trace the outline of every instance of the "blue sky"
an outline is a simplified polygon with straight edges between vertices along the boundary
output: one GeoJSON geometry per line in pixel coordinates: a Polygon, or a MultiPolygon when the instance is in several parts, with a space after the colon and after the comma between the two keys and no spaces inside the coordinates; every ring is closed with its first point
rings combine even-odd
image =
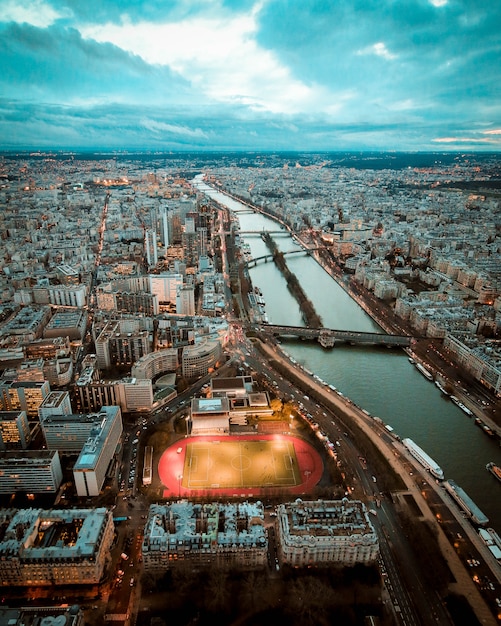
{"type": "Polygon", "coordinates": [[[501,150],[501,0],[0,0],[0,148],[93,148],[175,150],[209,149],[282,150],[501,150]]]}

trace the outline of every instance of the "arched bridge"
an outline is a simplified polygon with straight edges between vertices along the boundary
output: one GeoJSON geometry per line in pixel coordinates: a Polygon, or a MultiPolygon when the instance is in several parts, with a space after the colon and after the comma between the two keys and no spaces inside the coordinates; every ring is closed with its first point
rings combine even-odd
{"type": "Polygon", "coordinates": [[[352,344],[366,344],[379,345],[391,347],[406,347],[411,345],[415,341],[414,337],[355,331],[337,330],[325,328],[307,328],[301,327],[273,325],[268,324],[253,326],[254,329],[264,333],[270,333],[275,336],[297,338],[309,340],[316,340],[324,347],[333,347],[336,342],[342,342],[352,344]]]}

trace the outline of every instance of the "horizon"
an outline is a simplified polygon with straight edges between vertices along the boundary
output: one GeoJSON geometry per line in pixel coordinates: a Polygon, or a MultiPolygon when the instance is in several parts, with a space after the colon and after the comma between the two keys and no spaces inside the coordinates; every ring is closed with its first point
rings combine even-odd
{"type": "Polygon", "coordinates": [[[174,0],[170,2],[121,0],[76,2],[64,0],[0,0],[0,48],[2,55],[0,137],[0,150],[156,151],[363,152],[497,152],[501,150],[501,46],[497,27],[501,21],[501,4],[496,0],[487,0],[479,6],[467,0],[334,0],[328,3],[318,0],[174,0]]]}

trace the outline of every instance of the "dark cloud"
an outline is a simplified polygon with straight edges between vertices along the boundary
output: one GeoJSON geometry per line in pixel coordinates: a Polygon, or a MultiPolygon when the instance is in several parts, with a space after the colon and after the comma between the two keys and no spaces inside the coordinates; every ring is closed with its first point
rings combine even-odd
{"type": "Polygon", "coordinates": [[[150,66],[141,59],[110,44],[83,39],[77,30],[56,25],[43,30],[26,24],[0,25],[0,53],[2,60],[2,70],[0,77],[1,91],[14,97],[35,98],[39,100],[65,102],[88,99],[128,99],[139,103],[147,97],[154,101],[164,98],[182,97],[189,89],[188,82],[168,69],[150,66]]]}
{"type": "MultiPolygon", "coordinates": [[[[320,119],[305,120],[300,117],[283,119],[263,115],[247,120],[239,107],[171,107],[168,112],[159,108],[145,107],[139,112],[136,107],[121,105],[104,105],[92,107],[69,107],[25,104],[11,101],[0,101],[0,131],[4,148],[34,147],[33,137],[44,137],[35,144],[41,148],[101,148],[212,149],[358,149],[395,149],[396,145],[403,149],[427,149],[430,145],[421,143],[423,135],[437,135],[438,128],[428,123],[416,123],[410,132],[408,126],[397,122],[381,124],[359,123],[336,124],[320,119]],[[402,145],[404,135],[406,144],[402,145]]],[[[452,126],[440,129],[450,133],[456,127],[452,126]]]]}

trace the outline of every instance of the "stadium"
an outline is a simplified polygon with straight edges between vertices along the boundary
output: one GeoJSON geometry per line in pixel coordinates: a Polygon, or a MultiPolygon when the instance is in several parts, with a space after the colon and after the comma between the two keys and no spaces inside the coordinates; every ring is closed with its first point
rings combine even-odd
{"type": "Polygon", "coordinates": [[[258,497],[282,494],[307,494],[320,481],[323,471],[323,463],[317,451],[308,443],[296,437],[280,434],[264,435],[208,436],[186,437],[166,449],[159,460],[158,469],[159,478],[163,486],[163,497],[202,497],[207,496],[258,497]]]}

